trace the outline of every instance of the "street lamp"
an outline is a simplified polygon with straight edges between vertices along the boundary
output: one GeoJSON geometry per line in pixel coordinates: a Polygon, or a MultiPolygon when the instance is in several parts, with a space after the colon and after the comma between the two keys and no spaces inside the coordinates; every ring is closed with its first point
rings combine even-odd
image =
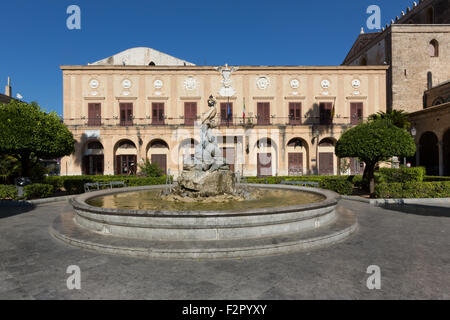
{"type": "MultiPolygon", "coordinates": [[[[417,131],[415,127],[412,127],[410,131],[411,136],[415,139],[415,137],[417,133],[417,131]]],[[[406,160],[406,156],[404,159],[404,164],[407,165],[406,160]]]]}

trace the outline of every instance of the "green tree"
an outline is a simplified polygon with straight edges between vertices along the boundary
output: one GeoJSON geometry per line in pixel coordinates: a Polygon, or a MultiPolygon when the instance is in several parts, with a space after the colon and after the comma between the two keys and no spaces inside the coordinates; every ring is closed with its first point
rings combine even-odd
{"type": "Polygon", "coordinates": [[[414,140],[411,136],[405,129],[401,129],[394,125],[389,121],[383,120],[379,120],[361,124],[345,132],[338,141],[335,148],[335,153],[339,158],[350,157],[357,157],[366,164],[363,176],[365,181],[369,181],[369,190],[372,197],[374,194],[375,183],[374,178],[374,173],[376,166],[379,161],[385,161],[393,156],[411,156],[415,154],[416,148],[414,140]]]}
{"type": "Polygon", "coordinates": [[[405,129],[409,129],[411,125],[409,121],[408,122],[409,115],[408,113],[402,110],[390,110],[386,112],[381,111],[375,114],[370,115],[368,119],[370,121],[386,120],[388,122],[400,128],[405,129]]]}
{"type": "Polygon", "coordinates": [[[139,167],[142,173],[143,173],[148,177],[159,177],[163,175],[163,170],[155,163],[151,163],[147,158],[143,164],[139,164],[139,167]]]}
{"type": "Polygon", "coordinates": [[[19,176],[20,174],[20,164],[18,160],[12,156],[0,154],[0,184],[11,184],[13,183],[13,179],[19,176]]]}
{"type": "Polygon", "coordinates": [[[36,102],[30,104],[20,101],[12,100],[7,104],[0,104],[0,154],[13,156],[21,163],[21,176],[28,176],[32,175],[31,168],[35,166],[38,159],[52,159],[71,154],[74,150],[74,139],[72,134],[62,122],[59,116],[55,112],[45,113],[36,102]]]}

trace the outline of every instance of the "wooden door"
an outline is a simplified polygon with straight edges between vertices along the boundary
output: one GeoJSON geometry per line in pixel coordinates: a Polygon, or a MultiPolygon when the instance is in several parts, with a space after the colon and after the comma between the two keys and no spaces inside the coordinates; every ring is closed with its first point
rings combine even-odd
{"type": "Polygon", "coordinates": [[[303,153],[288,153],[288,172],[290,176],[295,176],[302,175],[303,173],[303,153]]]}
{"type": "Polygon", "coordinates": [[[186,125],[193,126],[197,117],[197,103],[195,102],[185,102],[184,107],[184,124],[186,125]]]}
{"type": "Polygon", "coordinates": [[[351,124],[353,125],[357,125],[362,122],[363,118],[363,103],[350,103],[350,109],[351,124]]]}
{"type": "Polygon", "coordinates": [[[257,113],[258,119],[257,124],[260,125],[269,125],[270,123],[270,103],[266,102],[258,102],[257,105],[257,113]]]}
{"type": "Polygon", "coordinates": [[[88,106],[88,126],[100,126],[101,124],[101,104],[99,103],[89,103],[88,106]]]}
{"type": "Polygon", "coordinates": [[[136,174],[137,164],[136,158],[137,159],[136,155],[117,155],[116,158],[116,174],[121,174],[125,175],[136,174]]]}
{"type": "Polygon", "coordinates": [[[167,155],[165,154],[152,154],[151,157],[151,163],[156,163],[160,169],[162,169],[164,174],[167,174],[167,155]]]}
{"type": "Polygon", "coordinates": [[[334,173],[334,168],[333,155],[335,155],[331,152],[323,152],[319,153],[319,174],[322,175],[333,175],[334,173]]]}
{"type": "Polygon", "coordinates": [[[157,125],[163,125],[164,123],[164,103],[152,103],[152,124],[157,125]]]}
{"type": "Polygon", "coordinates": [[[223,158],[225,158],[226,162],[230,167],[231,172],[235,172],[235,149],[233,148],[222,148],[223,158]]]}
{"type": "Polygon", "coordinates": [[[289,103],[289,124],[292,125],[300,125],[302,124],[301,113],[301,103],[289,103]]]}
{"type": "Polygon", "coordinates": [[[272,154],[270,153],[258,153],[257,158],[257,175],[260,176],[272,176],[272,154]]]}

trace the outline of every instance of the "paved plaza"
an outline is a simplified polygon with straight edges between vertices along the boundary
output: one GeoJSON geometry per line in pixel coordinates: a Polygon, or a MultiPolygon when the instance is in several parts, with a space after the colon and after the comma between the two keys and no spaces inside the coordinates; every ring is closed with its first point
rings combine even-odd
{"type": "Polygon", "coordinates": [[[0,208],[0,299],[258,299],[450,299],[450,209],[444,207],[418,211],[413,208],[402,212],[382,209],[361,202],[341,200],[339,204],[357,212],[359,230],[344,242],[322,249],[285,255],[229,260],[159,260],[107,255],[70,247],[50,237],[49,226],[60,213],[72,210],[67,201],[40,205],[34,208],[0,208]],[[81,270],[81,290],[67,290],[66,281],[69,276],[66,272],[69,265],[78,265],[81,270]],[[366,271],[369,265],[378,265],[381,270],[381,290],[369,290],[365,284],[369,275],[366,271]]]}

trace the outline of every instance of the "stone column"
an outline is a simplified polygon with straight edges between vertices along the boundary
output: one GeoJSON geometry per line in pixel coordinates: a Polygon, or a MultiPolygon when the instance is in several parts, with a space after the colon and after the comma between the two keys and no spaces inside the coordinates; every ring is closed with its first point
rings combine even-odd
{"type": "Polygon", "coordinates": [[[439,176],[443,176],[444,174],[444,158],[443,145],[443,141],[439,141],[438,143],[439,165],[439,176]]]}
{"type": "Polygon", "coordinates": [[[114,175],[114,146],[112,137],[108,136],[104,138],[102,142],[104,147],[103,151],[104,157],[104,175],[114,175]]]}

